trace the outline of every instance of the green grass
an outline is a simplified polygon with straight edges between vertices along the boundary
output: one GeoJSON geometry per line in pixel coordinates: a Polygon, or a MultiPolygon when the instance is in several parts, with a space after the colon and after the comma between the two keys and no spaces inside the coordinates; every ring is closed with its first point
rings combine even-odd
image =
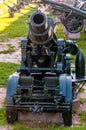
{"type": "MultiPolygon", "coordinates": [[[[9,39],[7,38],[13,38],[17,37],[24,36],[27,34],[28,30],[28,24],[26,22],[26,17],[28,16],[23,16],[21,17],[17,20],[11,23],[10,26],[9,26],[5,29],[2,31],[0,31],[0,41],[5,41],[9,39]]],[[[28,19],[28,18],[27,17],[27,19],[28,19]]]]}
{"type": "MultiPolygon", "coordinates": [[[[9,38],[13,38],[22,36],[26,35],[26,34],[28,30],[28,23],[27,25],[25,21],[26,17],[27,16],[23,16],[21,17],[16,21],[12,22],[11,25],[4,30],[0,32],[0,34],[4,34],[1,36],[1,39],[3,39],[4,35],[6,40],[9,36],[9,38]]],[[[28,19],[28,18],[27,17],[27,19],[28,19]]]]}
{"type": "MultiPolygon", "coordinates": [[[[85,58],[86,56],[86,32],[85,34],[83,29],[80,33],[80,39],[71,39],[72,41],[76,41],[77,44],[79,49],[83,52],[85,58]]],[[[58,38],[62,38],[66,40],[70,39],[64,35],[62,27],[62,24],[59,24],[57,29],[56,34],[58,38]]],[[[73,56],[73,58],[75,61],[75,56],[73,56]]],[[[86,57],[85,60],[86,62],[86,57]]],[[[74,60],[73,62],[74,64],[74,60]]]]}
{"type": "Polygon", "coordinates": [[[81,38],[80,39],[76,39],[76,41],[78,45],[78,46],[82,51],[85,57],[85,62],[86,60],[86,33],[84,33],[83,29],[81,32],[81,38]]]}
{"type": "Polygon", "coordinates": [[[4,86],[8,84],[7,83],[9,75],[10,75],[15,72],[16,72],[16,69],[20,67],[18,66],[20,65],[12,63],[8,63],[0,62],[0,86],[4,86]]]}
{"type": "Polygon", "coordinates": [[[12,130],[20,130],[18,129],[23,130],[85,130],[86,128],[86,126],[79,126],[67,127],[59,126],[54,124],[50,124],[44,123],[46,124],[42,123],[40,124],[39,122],[38,124],[36,123],[35,125],[33,121],[31,125],[28,121],[27,124],[25,124],[21,122],[20,123],[16,123],[12,130]]]}
{"type": "Polygon", "coordinates": [[[80,119],[82,124],[86,125],[86,112],[84,111],[80,113],[80,119]]]}
{"type": "Polygon", "coordinates": [[[78,92],[82,93],[86,90],[84,88],[80,88],[80,91],[78,92]]]}
{"type": "Polygon", "coordinates": [[[86,103],[86,98],[80,98],[80,102],[82,103],[86,103]]]}
{"type": "Polygon", "coordinates": [[[8,54],[9,53],[10,54],[15,51],[14,46],[10,45],[12,44],[7,44],[8,49],[6,50],[0,51],[0,54],[8,54]]]}
{"type": "MultiPolygon", "coordinates": [[[[28,16],[22,14],[28,14],[26,15],[31,14],[36,10],[37,10],[38,5],[33,5],[35,4],[31,5],[31,6],[35,8],[32,8],[28,7],[28,10],[23,9],[22,8],[20,13],[15,13],[15,17],[13,18],[9,18],[9,15],[6,8],[5,10],[6,7],[7,9],[6,5],[3,5],[3,8],[1,8],[2,10],[5,9],[4,14],[0,16],[0,26],[1,24],[0,29],[0,41],[5,41],[9,39],[7,38],[13,38],[22,36],[26,36],[28,32],[28,28],[29,18],[28,16]]],[[[28,6],[24,7],[27,8],[27,7],[28,6]]]]}
{"type": "Polygon", "coordinates": [[[0,126],[3,126],[7,124],[6,120],[6,116],[5,109],[3,108],[1,109],[0,110],[0,126]]]}
{"type": "MultiPolygon", "coordinates": [[[[78,126],[68,127],[59,126],[54,124],[46,124],[48,123],[44,124],[45,123],[39,124],[41,123],[35,124],[35,127],[33,122],[32,121],[32,126],[28,121],[27,124],[24,124],[23,122],[17,123],[16,123],[12,125],[12,130],[86,130],[86,125],[82,126],[78,126]]],[[[5,109],[0,109],[0,126],[6,126],[7,125],[5,113],[5,109]]]]}
{"type": "Polygon", "coordinates": [[[27,127],[23,126],[25,125],[20,124],[16,123],[18,124],[15,124],[14,128],[11,130],[31,130],[31,128],[27,127]]]}

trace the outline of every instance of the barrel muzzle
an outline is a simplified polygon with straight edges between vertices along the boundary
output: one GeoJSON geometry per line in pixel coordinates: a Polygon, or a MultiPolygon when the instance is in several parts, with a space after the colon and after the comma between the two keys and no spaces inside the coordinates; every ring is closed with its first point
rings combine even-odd
{"type": "Polygon", "coordinates": [[[32,43],[37,44],[42,44],[40,45],[48,43],[52,38],[53,34],[52,26],[49,24],[49,21],[44,13],[40,12],[35,12],[35,13],[31,15],[29,27],[29,37],[32,43]]]}

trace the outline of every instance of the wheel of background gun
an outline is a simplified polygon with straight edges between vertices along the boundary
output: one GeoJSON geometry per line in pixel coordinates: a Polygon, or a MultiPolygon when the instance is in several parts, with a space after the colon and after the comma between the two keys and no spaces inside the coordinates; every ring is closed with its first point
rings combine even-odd
{"type": "Polygon", "coordinates": [[[7,122],[12,124],[18,120],[18,111],[15,109],[10,108],[12,109],[8,108],[6,108],[6,116],[7,122]]]}
{"type": "Polygon", "coordinates": [[[76,33],[80,32],[83,28],[83,19],[82,18],[77,16],[73,14],[69,15],[67,15],[69,16],[65,18],[65,21],[63,21],[64,26],[65,26],[67,31],[71,33],[76,33]]]}
{"type": "Polygon", "coordinates": [[[62,113],[63,121],[65,126],[71,126],[72,124],[72,104],[69,111],[66,111],[62,113]]]}

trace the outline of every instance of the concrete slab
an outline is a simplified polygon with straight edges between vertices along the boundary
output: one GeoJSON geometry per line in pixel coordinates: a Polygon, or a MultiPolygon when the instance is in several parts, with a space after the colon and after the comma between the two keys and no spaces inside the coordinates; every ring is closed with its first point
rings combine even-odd
{"type": "Polygon", "coordinates": [[[18,115],[18,120],[21,121],[28,121],[26,120],[31,121],[38,122],[42,123],[40,122],[47,123],[51,123],[58,124],[62,124],[63,123],[62,114],[60,113],[46,113],[48,112],[44,113],[46,112],[40,114],[36,113],[27,112],[21,111],[23,112],[19,112],[18,115]]]}
{"type": "MultiPolygon", "coordinates": [[[[21,121],[32,121],[30,122],[34,121],[32,122],[42,123],[40,122],[44,123],[59,124],[60,125],[61,124],[62,126],[63,122],[62,113],[56,112],[58,113],[49,112],[51,113],[47,112],[44,112],[40,114],[38,113],[32,113],[28,111],[29,112],[25,111],[19,111],[18,114],[18,120],[21,121]]],[[[73,102],[73,110],[78,109],[80,105],[79,99],[75,99],[73,102]]],[[[76,115],[77,114],[73,115],[73,123],[74,122],[77,124],[79,124],[79,122],[76,122],[74,120],[75,119],[76,121],[76,115]]]]}

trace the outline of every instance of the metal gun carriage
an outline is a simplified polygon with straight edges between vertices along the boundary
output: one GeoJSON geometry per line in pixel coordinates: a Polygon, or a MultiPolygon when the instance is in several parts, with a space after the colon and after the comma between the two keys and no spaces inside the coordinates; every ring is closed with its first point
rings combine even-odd
{"type": "MultiPolygon", "coordinates": [[[[76,97],[78,89],[84,85],[86,81],[85,72],[85,59],[83,54],[81,50],[80,50],[75,42],[71,40],[58,39],[54,31],[54,26],[55,24],[52,18],[48,18],[44,13],[40,12],[35,12],[30,16],[29,30],[27,38],[22,40],[22,47],[21,63],[20,68],[17,73],[10,76],[8,80],[7,92],[6,97],[6,116],[8,123],[14,123],[18,118],[18,111],[26,110],[35,113],[39,113],[47,111],[48,112],[56,112],[58,111],[62,113],[63,121],[66,127],[67,126],[71,126],[72,124],[72,102],[75,97],[76,97]],[[69,54],[75,55],[75,69],[71,71],[71,58],[69,54]]],[[[69,9],[71,8],[68,5],[69,9]]]]}

